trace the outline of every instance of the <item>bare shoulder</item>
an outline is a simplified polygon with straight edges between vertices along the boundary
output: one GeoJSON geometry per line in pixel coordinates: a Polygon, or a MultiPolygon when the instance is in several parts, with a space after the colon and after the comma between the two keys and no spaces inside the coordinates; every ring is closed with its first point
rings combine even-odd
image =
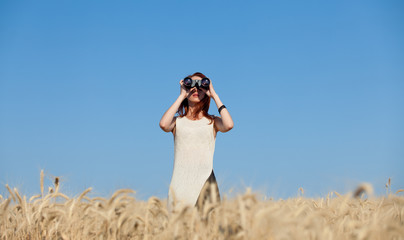
{"type": "Polygon", "coordinates": [[[173,136],[175,136],[176,126],[176,121],[178,117],[179,116],[175,116],[173,119],[173,122],[174,126],[172,130],[173,136]]]}
{"type": "Polygon", "coordinates": [[[213,133],[215,138],[216,138],[218,130],[216,126],[217,126],[216,122],[218,117],[219,116],[211,115],[213,118],[213,124],[212,122],[213,126],[213,133]]]}
{"type": "Polygon", "coordinates": [[[218,125],[222,124],[220,123],[222,120],[220,116],[212,115],[211,115],[213,118],[213,126],[216,133],[218,130],[218,125]]]}
{"type": "Polygon", "coordinates": [[[216,130],[216,131],[220,132],[218,131],[225,133],[223,132],[227,132],[233,128],[233,125],[229,126],[229,124],[228,122],[226,126],[226,124],[223,120],[223,118],[221,117],[216,117],[214,121],[214,126],[216,130]]]}
{"type": "Polygon", "coordinates": [[[214,123],[217,124],[218,124],[218,122],[222,121],[222,118],[220,116],[212,115],[213,119],[214,119],[214,123]]]}

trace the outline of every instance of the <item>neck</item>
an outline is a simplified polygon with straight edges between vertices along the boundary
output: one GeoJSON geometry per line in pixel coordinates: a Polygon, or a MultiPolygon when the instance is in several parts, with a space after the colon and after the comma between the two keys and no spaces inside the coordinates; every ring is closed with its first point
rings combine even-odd
{"type": "Polygon", "coordinates": [[[192,113],[195,111],[197,104],[193,102],[189,101],[188,102],[188,108],[189,112],[193,112],[192,113]]]}
{"type": "MultiPolygon", "coordinates": [[[[192,117],[196,109],[196,104],[192,104],[191,106],[191,103],[188,107],[188,111],[187,116],[192,117]]],[[[203,116],[202,111],[198,114],[197,118],[198,117],[203,116]]]]}

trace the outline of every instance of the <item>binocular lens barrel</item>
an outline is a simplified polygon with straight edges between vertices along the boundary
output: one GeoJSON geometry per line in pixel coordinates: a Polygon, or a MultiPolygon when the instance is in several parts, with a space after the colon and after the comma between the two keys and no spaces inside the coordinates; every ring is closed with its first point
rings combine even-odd
{"type": "Polygon", "coordinates": [[[205,78],[201,80],[201,85],[206,88],[208,88],[210,83],[210,80],[206,78],[205,78]]]}
{"type": "Polygon", "coordinates": [[[183,80],[183,84],[188,87],[190,87],[192,84],[192,79],[188,78],[186,78],[183,80]]]}
{"type": "Polygon", "coordinates": [[[188,77],[183,80],[183,82],[184,86],[188,88],[197,87],[197,88],[202,87],[208,89],[210,84],[210,80],[208,78],[204,78],[201,80],[192,80],[192,79],[188,77]]]}

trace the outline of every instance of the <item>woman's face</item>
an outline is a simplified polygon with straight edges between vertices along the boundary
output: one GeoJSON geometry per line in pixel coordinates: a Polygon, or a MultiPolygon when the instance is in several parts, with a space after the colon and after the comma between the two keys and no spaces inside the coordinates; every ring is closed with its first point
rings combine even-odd
{"type": "MultiPolygon", "coordinates": [[[[201,88],[197,89],[198,88],[194,87],[190,89],[190,92],[187,97],[188,101],[195,103],[196,103],[200,102],[205,96],[205,93],[201,88]]],[[[201,80],[202,78],[198,76],[194,76],[190,78],[193,80],[201,80]]]]}

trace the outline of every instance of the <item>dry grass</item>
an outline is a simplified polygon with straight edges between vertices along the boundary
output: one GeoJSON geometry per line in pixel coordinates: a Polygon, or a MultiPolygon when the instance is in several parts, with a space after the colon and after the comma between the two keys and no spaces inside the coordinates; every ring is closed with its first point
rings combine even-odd
{"type": "Polygon", "coordinates": [[[300,189],[300,196],[285,200],[258,200],[257,196],[249,191],[233,199],[224,199],[220,204],[208,203],[199,211],[193,207],[188,207],[169,215],[167,211],[165,201],[152,197],[147,202],[134,199],[134,190],[126,189],[118,190],[108,200],[100,197],[90,198],[86,196],[92,189],[87,189],[77,197],[71,198],[59,192],[59,178],[55,179],[53,186],[45,194],[44,189],[43,171],[41,173],[41,194],[33,196],[28,200],[25,196],[21,197],[17,189],[6,186],[9,192],[9,197],[0,196],[0,239],[193,239],[349,239],[404,239],[404,197],[399,195],[404,190],[399,190],[394,194],[389,191],[385,197],[375,197],[364,198],[364,194],[370,195],[371,185],[363,185],[353,194],[343,195],[333,192],[324,198],[315,199],[303,197],[304,191],[300,189]]]}

